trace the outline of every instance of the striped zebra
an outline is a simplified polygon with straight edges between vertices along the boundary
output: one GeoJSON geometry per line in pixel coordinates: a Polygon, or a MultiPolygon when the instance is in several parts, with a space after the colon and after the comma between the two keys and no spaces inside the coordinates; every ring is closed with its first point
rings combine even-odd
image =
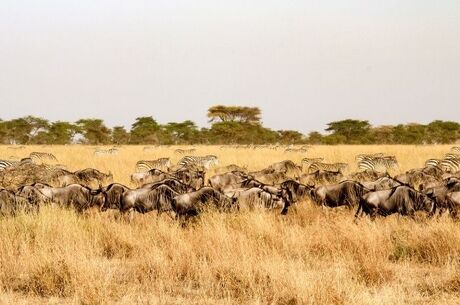
{"type": "Polygon", "coordinates": [[[135,171],[136,173],[140,173],[147,172],[153,169],[166,170],[170,168],[172,164],[171,163],[170,158],[158,158],[160,159],[152,160],[141,160],[136,163],[135,167],[135,171]]]}
{"type": "Polygon", "coordinates": [[[355,160],[358,162],[364,161],[364,160],[376,158],[380,158],[384,157],[384,154],[382,153],[375,153],[371,154],[360,154],[355,157],[355,160]]]}
{"type": "Polygon", "coordinates": [[[425,167],[432,166],[440,166],[440,165],[443,160],[441,159],[429,159],[425,161],[425,167]]]}
{"type": "Polygon", "coordinates": [[[192,148],[190,149],[177,149],[176,148],[175,153],[179,154],[183,154],[194,153],[196,152],[196,149],[192,148]]]}
{"type": "Polygon", "coordinates": [[[301,165],[303,169],[307,169],[309,168],[311,164],[316,163],[320,163],[324,161],[324,158],[303,158],[301,161],[301,165]]]}
{"type": "Polygon", "coordinates": [[[451,150],[452,152],[456,152],[460,153],[460,147],[458,146],[454,147],[452,147],[451,150]]]}
{"type": "Polygon", "coordinates": [[[308,173],[313,173],[319,170],[323,170],[337,172],[342,171],[347,169],[348,165],[347,163],[329,163],[315,162],[310,165],[308,169],[308,173]]]}
{"type": "Polygon", "coordinates": [[[35,163],[44,163],[48,161],[53,161],[57,162],[58,161],[56,157],[51,153],[41,152],[32,152],[29,154],[29,158],[35,163]]]}
{"type": "Polygon", "coordinates": [[[94,151],[94,155],[98,156],[105,155],[114,155],[118,154],[119,150],[116,148],[112,148],[108,149],[97,149],[94,151]]]}
{"type": "Polygon", "coordinates": [[[398,167],[398,163],[395,157],[393,156],[388,156],[384,157],[380,157],[363,159],[363,160],[358,162],[358,168],[361,170],[385,171],[389,169],[397,168],[398,167]]]}
{"type": "Polygon", "coordinates": [[[460,171],[460,159],[444,159],[440,164],[440,166],[444,171],[452,173],[455,173],[460,171]]]}
{"type": "Polygon", "coordinates": [[[204,167],[205,169],[209,169],[210,167],[218,164],[218,160],[217,156],[213,155],[208,155],[206,156],[186,156],[181,159],[178,163],[179,166],[187,167],[200,166],[204,167]]]}
{"type": "Polygon", "coordinates": [[[305,153],[307,152],[307,149],[303,148],[288,148],[284,150],[285,154],[287,152],[305,153]]]}
{"type": "Polygon", "coordinates": [[[449,153],[445,155],[444,158],[445,159],[460,159],[460,154],[454,153],[449,153]]]}
{"type": "Polygon", "coordinates": [[[32,160],[29,158],[24,158],[19,161],[13,160],[0,160],[0,171],[10,167],[15,166],[22,164],[28,163],[32,163],[32,160]]]}

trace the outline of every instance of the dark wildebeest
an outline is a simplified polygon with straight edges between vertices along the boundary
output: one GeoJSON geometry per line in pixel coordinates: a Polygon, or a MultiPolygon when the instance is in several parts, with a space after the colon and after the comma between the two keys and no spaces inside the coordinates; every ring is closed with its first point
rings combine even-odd
{"type": "Polygon", "coordinates": [[[424,194],[406,185],[401,185],[388,190],[382,190],[368,193],[362,196],[357,210],[355,216],[357,218],[361,212],[370,215],[371,219],[375,219],[377,214],[385,216],[395,213],[399,213],[401,215],[414,216],[415,211],[426,211],[431,217],[435,212],[436,206],[433,200],[424,194]]]}
{"type": "Polygon", "coordinates": [[[402,183],[390,177],[382,177],[372,182],[362,182],[362,185],[366,188],[371,191],[375,191],[393,188],[394,187],[402,185],[402,183]]]}
{"type": "Polygon", "coordinates": [[[302,184],[297,182],[293,180],[288,180],[281,183],[280,186],[281,189],[288,189],[291,193],[294,198],[294,202],[300,199],[310,198],[312,197],[312,193],[314,190],[314,186],[302,184]]]}
{"type": "Polygon", "coordinates": [[[182,169],[181,169],[171,173],[174,177],[178,179],[184,183],[190,186],[196,190],[204,186],[205,176],[205,171],[201,170],[193,170],[184,168],[182,169]]]}
{"type": "Polygon", "coordinates": [[[428,181],[431,181],[436,180],[436,177],[427,174],[420,170],[412,170],[402,174],[398,175],[394,178],[404,184],[408,185],[414,188],[428,181]]]}
{"type": "Polygon", "coordinates": [[[120,209],[122,196],[127,191],[131,189],[126,186],[118,183],[113,183],[101,189],[105,197],[105,199],[104,203],[101,207],[101,211],[105,211],[108,209],[120,209]]]}
{"type": "Polygon", "coordinates": [[[304,184],[310,185],[311,184],[335,183],[339,182],[343,177],[343,176],[342,172],[338,171],[336,171],[318,170],[314,172],[309,174],[304,174],[299,177],[299,181],[304,184]]]}
{"type": "Polygon", "coordinates": [[[137,173],[133,173],[131,176],[131,182],[138,186],[141,186],[150,183],[154,183],[167,178],[175,178],[171,173],[167,173],[162,171],[158,169],[152,169],[147,172],[137,173]]]}
{"type": "Polygon", "coordinates": [[[84,185],[95,188],[105,184],[113,182],[113,176],[110,172],[107,174],[103,173],[100,171],[96,169],[90,168],[86,168],[88,169],[79,170],[73,173],[80,179],[83,185],[84,185]]]}
{"type": "Polygon", "coordinates": [[[460,209],[460,191],[456,191],[448,194],[447,193],[446,199],[447,205],[450,211],[450,213],[453,218],[457,218],[459,207],[460,209]]]}
{"type": "Polygon", "coordinates": [[[22,211],[27,212],[31,210],[37,206],[30,205],[27,199],[20,196],[15,195],[15,193],[11,191],[4,189],[0,189],[0,216],[15,216],[18,212],[22,211]]]}
{"type": "Polygon", "coordinates": [[[433,200],[436,204],[437,208],[439,208],[439,215],[442,215],[446,209],[450,212],[452,217],[453,210],[451,205],[447,200],[447,195],[452,192],[456,192],[460,191],[460,180],[453,178],[449,178],[442,184],[432,187],[424,189],[424,193],[433,200]]]}
{"type": "Polygon", "coordinates": [[[40,185],[39,183],[39,187],[37,187],[33,185],[28,185],[20,187],[17,191],[15,195],[25,198],[31,205],[36,206],[40,206],[41,204],[49,202],[49,198],[42,194],[39,189],[40,185]]]}
{"type": "Polygon", "coordinates": [[[298,177],[303,169],[301,167],[296,165],[293,161],[289,160],[286,160],[272,164],[268,167],[268,169],[272,169],[276,172],[285,174],[289,176],[298,177]]]}
{"type": "Polygon", "coordinates": [[[388,176],[388,173],[383,173],[372,170],[364,170],[364,171],[353,173],[350,176],[351,179],[360,182],[369,182],[377,180],[379,178],[383,177],[388,176]]]}
{"type": "Polygon", "coordinates": [[[270,169],[268,170],[266,169],[258,172],[252,172],[251,171],[250,176],[264,183],[269,184],[278,184],[286,180],[288,180],[288,177],[284,173],[273,171],[275,170],[270,169]]]}
{"type": "Polygon", "coordinates": [[[229,191],[224,194],[229,197],[237,199],[237,205],[238,209],[247,209],[251,210],[257,208],[273,209],[279,207],[283,207],[283,202],[281,198],[266,191],[257,187],[253,187],[249,189],[238,189],[229,191]]]}
{"type": "Polygon", "coordinates": [[[63,187],[72,184],[80,184],[82,181],[73,173],[66,171],[62,171],[61,173],[52,179],[52,184],[59,187],[63,187]]]}
{"type": "Polygon", "coordinates": [[[161,185],[166,185],[172,188],[172,189],[180,194],[181,194],[194,191],[197,190],[177,179],[173,178],[167,178],[160,181],[143,185],[142,188],[146,188],[153,189],[161,185]]]}
{"type": "Polygon", "coordinates": [[[221,192],[225,192],[235,188],[239,188],[242,182],[250,177],[246,173],[238,171],[234,171],[232,172],[226,173],[213,176],[208,179],[208,184],[212,187],[221,192]]]}
{"type": "Polygon", "coordinates": [[[125,213],[132,210],[136,211],[140,213],[146,213],[155,210],[157,210],[159,214],[163,212],[173,211],[172,204],[172,199],[179,194],[167,185],[162,185],[153,189],[141,188],[142,189],[127,190],[122,194],[120,208],[120,212],[125,213]]]}
{"type": "Polygon", "coordinates": [[[229,211],[233,206],[236,200],[235,198],[230,198],[211,187],[204,187],[196,191],[179,195],[173,198],[172,204],[177,216],[183,216],[185,217],[196,216],[202,211],[205,206],[209,205],[214,207],[222,211],[229,211]]]}
{"type": "Polygon", "coordinates": [[[322,206],[334,207],[345,206],[352,207],[359,204],[360,198],[368,191],[361,183],[349,180],[346,180],[336,184],[321,186],[317,187],[312,193],[312,198],[315,203],[322,206]]]}
{"type": "Polygon", "coordinates": [[[104,203],[105,199],[105,195],[101,189],[93,190],[88,187],[81,185],[77,184],[73,184],[65,187],[44,187],[39,189],[42,194],[49,198],[50,201],[58,204],[65,207],[72,206],[79,212],[83,212],[83,211],[92,207],[102,207],[104,203]]]}
{"type": "Polygon", "coordinates": [[[222,174],[235,171],[240,172],[246,173],[247,169],[246,167],[242,167],[234,164],[230,164],[230,165],[222,167],[219,168],[215,170],[215,173],[218,174],[222,174]]]}

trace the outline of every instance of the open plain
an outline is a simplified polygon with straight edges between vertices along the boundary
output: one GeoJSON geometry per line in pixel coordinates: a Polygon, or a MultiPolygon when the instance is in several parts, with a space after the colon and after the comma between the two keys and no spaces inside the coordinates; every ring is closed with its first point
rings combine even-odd
{"type": "MultiPolygon", "coordinates": [[[[393,216],[370,221],[366,216],[354,224],[353,211],[343,208],[334,209],[318,207],[307,201],[299,203],[284,217],[277,211],[263,211],[224,213],[213,212],[205,213],[183,226],[166,215],[157,216],[155,212],[137,215],[131,220],[120,218],[117,211],[104,212],[92,211],[79,215],[71,210],[49,207],[42,208],[38,214],[24,214],[0,219],[0,304],[456,304],[460,303],[460,226],[447,215],[431,219],[422,216],[415,219],[393,216]]],[[[194,146],[196,155],[218,155],[220,167],[234,163],[256,171],[276,162],[288,159],[300,164],[303,157],[322,157],[329,162],[345,162],[350,164],[349,172],[357,171],[355,157],[359,153],[383,153],[396,156],[400,167],[392,175],[423,166],[425,159],[442,157],[452,146],[382,146],[314,146],[305,153],[284,152],[284,148],[272,149],[233,148],[216,146],[194,146]]],[[[90,167],[113,173],[114,181],[129,185],[136,161],[170,157],[174,163],[183,157],[174,153],[176,146],[160,146],[145,151],[142,146],[121,146],[117,155],[94,156],[94,146],[27,146],[23,149],[11,149],[7,146],[0,146],[0,158],[21,158],[33,151],[51,152],[71,171],[90,167]]],[[[206,177],[213,175],[215,169],[210,169],[206,177]]]]}

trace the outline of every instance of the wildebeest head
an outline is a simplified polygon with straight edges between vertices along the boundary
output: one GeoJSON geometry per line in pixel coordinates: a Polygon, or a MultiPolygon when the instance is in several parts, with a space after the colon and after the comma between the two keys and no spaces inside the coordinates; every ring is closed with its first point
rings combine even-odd
{"type": "Polygon", "coordinates": [[[107,196],[105,192],[100,188],[99,189],[93,190],[90,191],[90,198],[89,203],[90,207],[98,207],[101,209],[105,204],[107,196]]]}

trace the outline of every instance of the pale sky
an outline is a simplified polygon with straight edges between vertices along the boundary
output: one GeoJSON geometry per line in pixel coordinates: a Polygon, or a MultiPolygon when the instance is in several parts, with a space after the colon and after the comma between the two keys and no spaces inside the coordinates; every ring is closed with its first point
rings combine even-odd
{"type": "Polygon", "coordinates": [[[226,0],[163,0],[0,0],[0,118],[9,119],[30,114],[53,120],[72,120],[91,117],[103,118],[109,126],[131,124],[137,116],[152,116],[161,123],[191,119],[201,126],[207,126],[206,109],[214,104],[257,106],[262,109],[264,126],[276,129],[293,129],[305,132],[324,129],[327,122],[346,118],[367,119],[375,125],[414,122],[425,123],[435,119],[460,121],[460,0],[317,0],[226,0]]]}

